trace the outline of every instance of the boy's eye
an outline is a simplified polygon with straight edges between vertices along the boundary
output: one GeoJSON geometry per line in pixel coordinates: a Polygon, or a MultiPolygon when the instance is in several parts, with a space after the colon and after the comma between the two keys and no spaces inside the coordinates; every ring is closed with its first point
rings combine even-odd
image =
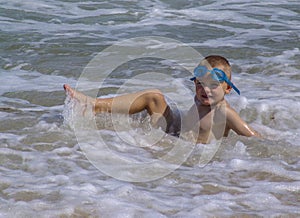
{"type": "Polygon", "coordinates": [[[219,83],[211,83],[213,84],[209,84],[208,87],[212,89],[216,89],[219,85],[219,83]]]}
{"type": "Polygon", "coordinates": [[[196,84],[197,86],[206,87],[211,88],[209,89],[214,89],[218,88],[219,84],[220,83],[206,83],[199,81],[197,81],[196,84]]]}

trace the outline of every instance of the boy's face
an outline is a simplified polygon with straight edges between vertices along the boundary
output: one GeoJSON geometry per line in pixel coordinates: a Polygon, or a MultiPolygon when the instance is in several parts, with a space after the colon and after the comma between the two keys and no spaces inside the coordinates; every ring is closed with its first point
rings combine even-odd
{"type": "Polygon", "coordinates": [[[194,81],[195,83],[196,95],[197,99],[201,102],[202,105],[210,106],[211,105],[215,105],[224,99],[224,95],[229,93],[231,88],[232,87],[228,86],[226,82],[221,83],[215,80],[211,77],[210,73],[207,73],[206,75],[200,78],[196,78],[194,81]]]}

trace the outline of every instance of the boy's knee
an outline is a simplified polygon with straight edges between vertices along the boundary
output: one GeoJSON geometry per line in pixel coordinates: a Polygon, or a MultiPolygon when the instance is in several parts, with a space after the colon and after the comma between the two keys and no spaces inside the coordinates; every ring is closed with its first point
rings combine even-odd
{"type": "Polygon", "coordinates": [[[163,95],[161,91],[158,89],[150,89],[146,91],[148,94],[156,94],[163,95]]]}
{"type": "Polygon", "coordinates": [[[150,89],[152,90],[148,90],[147,95],[148,99],[156,104],[162,104],[160,103],[165,102],[165,98],[162,92],[158,89],[150,89]]]}
{"type": "Polygon", "coordinates": [[[160,90],[156,89],[150,89],[152,90],[148,90],[144,91],[143,95],[144,101],[145,99],[146,108],[149,114],[151,115],[154,113],[158,113],[163,114],[167,106],[167,104],[165,98],[163,94],[160,90]]]}

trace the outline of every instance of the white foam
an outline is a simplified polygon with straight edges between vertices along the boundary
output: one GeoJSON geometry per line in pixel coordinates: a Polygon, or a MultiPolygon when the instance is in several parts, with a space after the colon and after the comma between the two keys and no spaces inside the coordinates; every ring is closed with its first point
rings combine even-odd
{"type": "Polygon", "coordinates": [[[268,161],[270,160],[264,161],[260,160],[256,161],[249,161],[237,159],[233,159],[230,163],[230,167],[231,167],[235,170],[244,170],[256,172],[261,172],[268,173],[279,176],[280,177],[286,178],[294,180],[299,180],[300,178],[300,173],[296,171],[290,171],[286,170],[283,166],[277,163],[274,163],[274,161],[268,161]]]}
{"type": "Polygon", "coordinates": [[[13,69],[8,72],[2,71],[0,73],[1,80],[3,83],[0,88],[0,95],[7,92],[24,91],[45,91],[49,92],[53,91],[62,90],[63,84],[68,83],[73,84],[76,82],[70,78],[66,78],[62,76],[48,75],[43,74],[36,72],[30,72],[30,74],[26,71],[18,69],[18,68],[13,69]]]}

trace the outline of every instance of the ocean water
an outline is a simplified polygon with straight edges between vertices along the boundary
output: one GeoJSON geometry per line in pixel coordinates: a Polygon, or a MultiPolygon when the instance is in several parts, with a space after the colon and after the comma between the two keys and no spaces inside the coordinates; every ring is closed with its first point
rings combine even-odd
{"type": "Polygon", "coordinates": [[[203,1],[187,0],[149,0],[107,1],[49,0],[6,1],[0,0],[0,130],[0,217],[241,217],[300,217],[300,63],[300,2],[295,0],[279,0],[271,2],[250,0],[207,0],[203,1]],[[191,53],[177,52],[178,56],[191,60],[189,55],[196,51],[203,56],[218,54],[226,57],[232,65],[234,82],[241,92],[241,97],[232,92],[226,99],[246,121],[263,135],[263,139],[239,137],[233,133],[223,140],[208,157],[205,152],[214,146],[197,144],[190,150],[182,151],[185,156],[176,167],[161,168],[161,162],[150,162],[154,159],[162,160],[174,144],[185,145],[184,141],[171,136],[162,135],[161,131],[150,128],[148,118],[141,115],[130,117],[120,117],[113,122],[107,116],[87,117],[73,116],[77,104],[64,95],[63,84],[67,83],[74,87],[85,88],[87,93],[108,96],[124,92],[156,87],[164,90],[170,100],[180,108],[190,104],[189,100],[193,95],[193,88],[188,79],[190,74],[175,63],[161,59],[163,54],[173,56],[166,51],[179,48],[175,41],[189,47],[191,53]],[[167,39],[168,43],[160,44],[154,54],[147,53],[152,44],[145,40],[143,49],[135,44],[138,39],[149,39],[167,39]],[[100,68],[90,79],[83,76],[99,53],[102,59],[98,59],[100,68]],[[107,165],[115,156],[105,156],[107,151],[103,144],[107,145],[114,154],[122,155],[122,162],[115,161],[113,166],[107,165]],[[109,75],[105,74],[105,66],[120,61],[109,75]],[[123,54],[113,45],[125,43],[127,50],[123,54]],[[130,51],[139,51],[140,59],[121,59],[125,57],[136,57],[130,51]],[[111,62],[106,62],[104,57],[119,57],[111,62]],[[130,167],[129,163],[142,163],[137,167],[130,167]],[[97,127],[84,125],[86,121],[97,127]],[[117,132],[113,131],[116,126],[120,127],[117,132]]]}

